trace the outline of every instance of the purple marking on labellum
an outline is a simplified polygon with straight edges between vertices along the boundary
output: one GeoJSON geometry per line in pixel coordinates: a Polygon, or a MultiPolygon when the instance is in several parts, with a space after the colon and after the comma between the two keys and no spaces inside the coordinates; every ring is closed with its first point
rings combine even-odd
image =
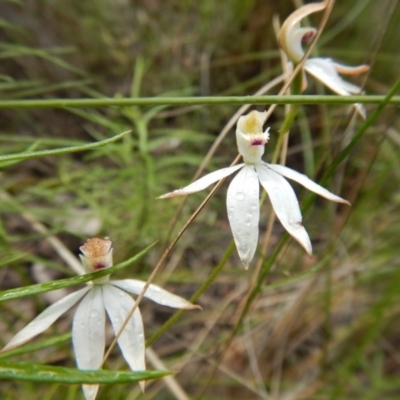
{"type": "Polygon", "coordinates": [[[315,31],[311,31],[309,32],[302,37],[302,42],[305,42],[311,39],[315,36],[316,32],[315,31]]]}
{"type": "Polygon", "coordinates": [[[251,142],[251,146],[256,146],[264,144],[262,143],[262,139],[255,139],[251,142]]]}
{"type": "Polygon", "coordinates": [[[96,262],[95,264],[94,262],[93,268],[94,270],[98,270],[103,269],[105,268],[105,264],[102,262],[96,262]]]}

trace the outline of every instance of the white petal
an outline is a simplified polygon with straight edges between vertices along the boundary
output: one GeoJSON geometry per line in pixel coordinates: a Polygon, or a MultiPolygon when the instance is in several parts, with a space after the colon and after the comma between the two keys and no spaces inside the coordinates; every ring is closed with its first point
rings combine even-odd
{"type": "MultiPolygon", "coordinates": [[[[200,307],[189,302],[185,299],[181,297],[171,293],[154,284],[150,284],[145,293],[145,297],[159,304],[170,307],[174,308],[185,309],[193,309],[200,307]]],[[[128,279],[123,280],[114,280],[109,283],[124,290],[132,294],[139,295],[146,283],[146,282],[138,280],[128,279]]]]}
{"type": "Polygon", "coordinates": [[[308,235],[302,224],[302,218],[298,202],[295,194],[289,183],[280,175],[271,169],[269,169],[267,165],[262,164],[255,166],[261,183],[268,194],[275,212],[280,221],[289,234],[293,236],[304,248],[308,254],[312,255],[312,246],[308,235]]]}
{"type": "MultiPolygon", "coordinates": [[[[81,302],[74,316],[72,333],[73,345],[78,368],[82,370],[95,370],[100,368],[104,356],[105,340],[105,313],[102,294],[102,286],[93,286],[81,302]]],[[[93,400],[96,396],[98,389],[98,385],[84,385],[82,386],[86,400],[93,400]]]]}
{"type": "Polygon", "coordinates": [[[243,167],[244,164],[239,164],[237,165],[221,169],[208,174],[187,186],[185,187],[163,195],[157,198],[161,199],[191,194],[192,193],[200,191],[206,188],[210,185],[230,175],[234,172],[243,167]]]}
{"type": "Polygon", "coordinates": [[[254,256],[258,244],[259,204],[259,181],[253,165],[246,165],[237,175],[232,181],[228,189],[227,196],[227,204],[228,216],[232,232],[239,256],[246,270],[254,256]]]}
{"type": "Polygon", "coordinates": [[[342,80],[336,70],[334,64],[331,59],[315,58],[306,60],[304,65],[304,69],[336,93],[340,95],[349,95],[353,92],[357,93],[361,92],[361,88],[358,87],[342,80]],[[352,88],[352,91],[349,91],[348,88],[352,88]]]}
{"type": "MultiPolygon", "coordinates": [[[[345,96],[361,93],[362,89],[359,87],[342,79],[339,75],[335,67],[335,63],[331,59],[317,58],[307,59],[304,65],[304,69],[334,92],[340,95],[345,96]]],[[[364,106],[360,104],[354,104],[356,109],[365,120],[366,112],[364,106]]]]}
{"type": "Polygon", "coordinates": [[[272,169],[279,174],[285,177],[295,181],[312,191],[323,197],[335,202],[338,202],[350,205],[348,201],[332,193],[326,189],[316,183],[310,179],[305,175],[298,172],[285,166],[274,164],[266,164],[268,168],[272,169]]]}
{"type": "Polygon", "coordinates": [[[99,386],[98,384],[84,384],[86,385],[82,385],[82,387],[84,394],[86,400],[95,400],[96,397],[98,392],[99,386]]]}
{"type": "MultiPolygon", "coordinates": [[[[139,308],[136,309],[118,340],[118,344],[125,359],[130,367],[132,371],[143,371],[146,369],[145,362],[145,346],[143,324],[139,308]]],[[[115,334],[117,335],[127,316],[134,305],[134,301],[131,296],[122,290],[115,287],[110,284],[103,287],[103,297],[105,306],[110,319],[112,323],[115,334]]],[[[144,389],[144,383],[141,383],[142,389],[144,389]]]]}
{"type": "Polygon", "coordinates": [[[64,313],[77,303],[91,288],[87,287],[70,294],[50,306],[34,319],[24,328],[12,338],[2,351],[9,350],[23,344],[44,331],[64,313]]]}

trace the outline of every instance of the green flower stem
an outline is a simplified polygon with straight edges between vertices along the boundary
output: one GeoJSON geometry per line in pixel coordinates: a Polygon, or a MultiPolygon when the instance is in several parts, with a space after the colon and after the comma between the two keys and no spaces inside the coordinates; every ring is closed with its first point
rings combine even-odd
{"type": "Polygon", "coordinates": [[[280,253],[284,245],[289,238],[289,234],[286,233],[279,242],[275,250],[272,254],[264,264],[255,285],[252,289],[247,298],[238,320],[228,339],[227,343],[228,347],[230,343],[236,335],[240,328],[242,323],[248,312],[254,300],[258,294],[261,290],[265,280],[272,266],[276,260],[280,253]]]}
{"type": "Polygon", "coordinates": [[[297,114],[299,107],[299,105],[293,105],[290,109],[290,110],[285,119],[279,131],[278,141],[275,147],[271,163],[276,163],[278,160],[279,156],[282,146],[285,135],[287,134],[297,114]]]}
{"type": "MultiPolygon", "coordinates": [[[[213,271],[208,278],[197,291],[189,300],[191,303],[195,303],[202,294],[203,294],[216,278],[222,270],[234,251],[235,245],[233,240],[230,245],[225,252],[216,268],[213,271]]],[[[150,346],[166,331],[184,314],[185,310],[179,310],[156,331],[146,342],[146,347],[150,346]]]]}
{"type": "MultiPolygon", "coordinates": [[[[327,95],[266,95],[264,96],[206,96],[198,97],[194,96],[190,97],[148,97],[126,98],[109,98],[95,99],[91,98],[81,99],[49,99],[15,100],[8,100],[0,101],[0,109],[30,109],[49,108],[51,109],[60,108],[124,106],[144,106],[165,105],[178,106],[201,105],[217,105],[226,104],[230,105],[257,104],[347,104],[361,103],[364,104],[376,104],[382,102],[386,97],[382,95],[359,95],[349,96],[327,95]]],[[[398,105],[400,102],[400,96],[393,96],[389,103],[398,105]]]]}
{"type": "MultiPolygon", "coordinates": [[[[279,135],[277,145],[276,145],[272,159],[271,163],[277,163],[278,159],[283,143],[285,136],[289,131],[292,124],[294,120],[297,115],[299,108],[299,104],[293,104],[290,109],[279,131],[279,135]]],[[[291,92],[296,95],[299,95],[301,92],[302,81],[303,77],[302,76],[302,71],[295,76],[291,85],[291,92]]]]}
{"type": "Polygon", "coordinates": [[[68,153],[76,152],[85,151],[104,146],[110,143],[117,141],[127,134],[132,132],[129,130],[102,141],[81,145],[49,150],[36,151],[32,152],[26,152],[15,154],[6,155],[0,156],[0,162],[5,161],[15,160],[28,159],[38,157],[49,156],[68,153]]]}
{"type": "Polygon", "coordinates": [[[301,94],[302,90],[303,76],[304,72],[303,71],[299,71],[301,72],[297,73],[293,80],[291,87],[291,94],[296,95],[297,95],[301,94]]]}

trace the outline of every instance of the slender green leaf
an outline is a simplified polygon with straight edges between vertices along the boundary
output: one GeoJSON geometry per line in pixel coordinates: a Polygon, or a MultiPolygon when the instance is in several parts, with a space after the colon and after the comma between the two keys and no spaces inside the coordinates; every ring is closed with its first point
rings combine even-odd
{"type": "Polygon", "coordinates": [[[107,145],[107,144],[112,143],[120,139],[132,131],[126,131],[124,132],[102,141],[77,146],[73,146],[57,149],[45,150],[33,152],[27,152],[16,154],[6,155],[0,156],[0,162],[5,161],[27,159],[38,157],[54,155],[70,153],[75,152],[85,151],[107,145]]]}
{"type": "Polygon", "coordinates": [[[51,366],[22,362],[11,362],[3,360],[0,363],[0,379],[6,379],[39,382],[80,384],[125,383],[139,382],[143,380],[160,378],[169,374],[169,371],[138,371],[134,372],[122,371],[96,370],[84,371],[76,369],[55,366],[51,366]]]}
{"type": "MultiPolygon", "coordinates": [[[[271,104],[350,104],[358,103],[367,104],[376,104],[382,102],[387,97],[380,95],[358,95],[350,96],[328,95],[266,95],[264,96],[209,96],[177,97],[157,97],[123,98],[81,99],[49,99],[15,100],[6,100],[0,101],[0,109],[28,109],[49,108],[84,107],[125,106],[143,106],[166,105],[184,106],[193,105],[218,105],[225,104],[229,105],[258,104],[266,105],[271,104]]],[[[400,96],[393,96],[387,104],[400,104],[400,96]]]]}
{"type": "Polygon", "coordinates": [[[71,333],[68,333],[60,335],[54,336],[49,338],[31,343],[26,344],[6,352],[0,354],[0,359],[8,359],[15,356],[24,355],[35,351],[62,343],[71,339],[71,333]]]}

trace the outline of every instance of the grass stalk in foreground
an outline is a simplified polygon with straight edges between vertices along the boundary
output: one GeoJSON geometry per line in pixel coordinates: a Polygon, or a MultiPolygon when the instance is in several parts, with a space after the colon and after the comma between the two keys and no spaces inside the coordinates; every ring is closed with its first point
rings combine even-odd
{"type": "Polygon", "coordinates": [[[104,140],[93,143],[84,144],[84,145],[71,146],[63,148],[47,150],[29,152],[17,153],[19,154],[0,155],[0,162],[6,161],[21,160],[29,159],[38,157],[51,156],[76,152],[85,151],[101,147],[119,140],[123,137],[132,132],[129,130],[104,140]]]}
{"type": "MultiPolygon", "coordinates": [[[[69,108],[81,107],[142,106],[169,105],[173,106],[206,105],[210,106],[217,105],[242,105],[246,104],[261,105],[275,104],[279,105],[292,104],[325,104],[338,105],[359,103],[364,104],[377,104],[382,102],[387,97],[384,95],[355,95],[349,96],[327,95],[268,95],[264,96],[214,96],[172,97],[151,97],[129,98],[112,98],[94,99],[90,98],[82,99],[58,99],[44,100],[40,99],[24,100],[6,100],[0,101],[0,109],[46,109],[69,108]]],[[[400,96],[393,96],[388,104],[400,105],[400,96]]]]}

